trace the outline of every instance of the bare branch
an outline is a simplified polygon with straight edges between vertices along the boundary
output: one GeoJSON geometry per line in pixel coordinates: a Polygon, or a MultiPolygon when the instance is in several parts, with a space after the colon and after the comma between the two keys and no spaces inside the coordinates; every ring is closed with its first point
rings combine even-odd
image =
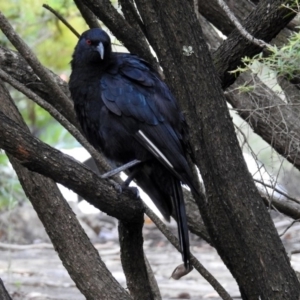
{"type": "Polygon", "coordinates": [[[278,193],[284,196],[290,200],[295,202],[299,204],[300,204],[300,200],[297,199],[290,196],[282,191],[278,189],[274,186],[268,184],[262,181],[255,179],[253,179],[254,181],[263,185],[272,189],[278,193]]]}
{"type": "Polygon", "coordinates": [[[119,0],[120,5],[121,3],[122,11],[123,13],[125,18],[130,25],[132,27],[141,32],[141,34],[146,36],[146,32],[145,27],[138,13],[132,0],[119,0]]]}
{"type": "Polygon", "coordinates": [[[151,287],[154,298],[154,300],[162,300],[161,294],[156,280],[153,273],[152,269],[148,260],[144,252],[144,258],[146,265],[148,273],[149,279],[149,280],[151,287]]]}
{"type": "Polygon", "coordinates": [[[82,16],[90,28],[97,28],[101,27],[96,16],[95,15],[81,0],[74,0],[74,2],[79,10],[82,16]]]}
{"type": "Polygon", "coordinates": [[[283,236],[288,230],[289,229],[296,223],[298,223],[300,220],[300,219],[296,219],[298,220],[294,220],[290,223],[291,224],[286,227],[288,228],[284,228],[286,229],[280,234],[279,235],[279,236],[283,236]]]}
{"type": "Polygon", "coordinates": [[[65,26],[69,28],[72,33],[79,38],[80,36],[80,34],[66,21],[64,17],[48,5],[47,4],[43,4],[42,6],[54,14],[65,26]]]}
{"type": "Polygon", "coordinates": [[[155,298],[151,286],[144,257],[143,246],[143,240],[142,231],[144,220],[143,214],[139,221],[133,223],[124,222],[120,221],[118,226],[120,238],[121,254],[121,260],[123,268],[127,280],[127,286],[134,300],[145,299],[154,300],[155,298]]]}
{"type": "Polygon", "coordinates": [[[274,194],[271,199],[264,194],[260,194],[264,202],[267,207],[270,207],[270,205],[281,213],[282,213],[294,219],[300,219],[300,205],[290,200],[284,199],[281,198],[283,197],[275,197],[274,194]]]}
{"type": "MultiPolygon", "coordinates": [[[[252,76],[248,71],[240,76],[232,86],[230,90],[225,93],[227,101],[235,108],[241,117],[247,121],[256,133],[257,133],[279,153],[282,155],[298,169],[300,169],[300,124],[298,114],[299,109],[295,109],[293,105],[285,103],[280,97],[262,82],[257,76],[252,76]],[[240,92],[240,86],[250,89],[248,92],[240,92]]],[[[294,104],[295,107],[300,104],[294,104]]]]}
{"type": "Polygon", "coordinates": [[[258,46],[263,48],[266,47],[270,47],[270,45],[266,43],[262,40],[257,39],[248,32],[241,24],[231,11],[229,7],[227,5],[223,0],[217,0],[217,1],[219,5],[224,11],[228,17],[233,23],[238,30],[239,30],[240,34],[254,44],[258,46]]]}
{"type": "MultiPolygon", "coordinates": [[[[243,28],[253,36],[266,42],[268,42],[273,38],[292,20],[296,13],[294,13],[285,8],[281,7],[282,1],[280,0],[274,0],[272,1],[261,1],[243,23],[243,28]]],[[[225,89],[229,86],[236,80],[237,76],[229,73],[229,71],[235,70],[241,63],[241,58],[246,56],[251,57],[260,52],[261,52],[261,47],[249,42],[249,40],[244,38],[238,30],[234,30],[217,50],[213,53],[213,60],[221,81],[223,89],[225,89]]],[[[293,0],[287,0],[286,4],[293,5],[293,0]]]]}

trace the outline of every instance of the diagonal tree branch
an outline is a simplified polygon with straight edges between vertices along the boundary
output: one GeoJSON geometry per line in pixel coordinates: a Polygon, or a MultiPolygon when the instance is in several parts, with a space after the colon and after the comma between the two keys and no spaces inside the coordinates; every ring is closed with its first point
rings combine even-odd
{"type": "MultiPolygon", "coordinates": [[[[199,13],[202,15],[212,24],[225,35],[227,36],[236,28],[232,22],[225,12],[218,4],[218,0],[213,0],[209,1],[203,0],[194,0],[198,2],[199,13]]],[[[229,7],[232,12],[240,22],[247,18],[253,9],[255,9],[255,5],[247,0],[240,0],[236,1],[229,0],[225,0],[229,7]]]]}
{"type": "Polygon", "coordinates": [[[227,16],[235,26],[236,28],[242,36],[254,44],[260,47],[269,47],[269,45],[262,40],[259,40],[254,37],[245,30],[239,21],[235,16],[227,5],[225,1],[221,0],[217,0],[217,1],[219,5],[223,10],[226,14],[227,16]]]}
{"type": "Polygon", "coordinates": [[[80,0],[74,0],[74,2],[76,5],[82,16],[90,28],[96,28],[100,27],[100,25],[97,19],[97,18],[91,10],[80,0]]]}
{"type": "Polygon", "coordinates": [[[30,99],[49,112],[51,116],[57,120],[64,128],[68,130],[71,135],[84,147],[91,155],[94,159],[100,171],[103,172],[110,170],[110,166],[107,162],[86,139],[77,128],[72,125],[69,121],[54,108],[48,103],[28,89],[4,71],[0,69],[0,79],[1,79],[8,83],[21,92],[30,99]]]}
{"type": "Polygon", "coordinates": [[[155,300],[155,293],[152,289],[148,272],[153,270],[148,271],[145,262],[144,254],[143,249],[143,241],[142,230],[144,221],[144,217],[143,214],[138,222],[131,223],[120,221],[118,227],[120,238],[121,256],[121,260],[123,268],[127,280],[127,286],[129,290],[131,295],[135,300],[144,299],[155,300]]]}
{"type": "Polygon", "coordinates": [[[35,138],[6,116],[0,110],[0,147],[13,156],[18,159],[19,163],[31,170],[51,178],[55,181],[60,183],[77,193],[96,207],[110,215],[114,216],[120,220],[129,221],[133,221],[144,211],[140,201],[133,201],[128,195],[129,192],[124,191],[121,195],[107,184],[105,180],[101,180],[98,176],[83,165],[77,162],[72,158],[51,147],[35,138]]]}

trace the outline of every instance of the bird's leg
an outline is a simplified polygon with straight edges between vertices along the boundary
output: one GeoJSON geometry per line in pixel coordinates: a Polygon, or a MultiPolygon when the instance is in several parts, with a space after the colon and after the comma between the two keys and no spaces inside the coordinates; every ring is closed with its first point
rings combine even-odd
{"type": "MultiPolygon", "coordinates": [[[[126,170],[140,163],[141,163],[141,161],[136,159],[134,160],[129,162],[123,165],[108,172],[102,175],[99,176],[103,179],[109,178],[118,174],[121,172],[126,170]]],[[[128,184],[129,184],[132,179],[131,179],[128,184]]]]}
{"type": "MultiPolygon", "coordinates": [[[[134,168],[134,169],[129,175],[122,185],[123,186],[121,186],[123,190],[131,190],[136,196],[136,198],[139,198],[139,191],[137,187],[129,187],[130,182],[131,182],[140,171],[143,166],[143,164],[139,164],[138,166],[134,168]]],[[[141,160],[140,162],[142,162],[141,160]]]]}
{"type": "Polygon", "coordinates": [[[132,171],[124,182],[123,185],[123,187],[128,187],[130,183],[134,178],[136,175],[141,169],[142,165],[141,164],[138,166],[132,171]]]}

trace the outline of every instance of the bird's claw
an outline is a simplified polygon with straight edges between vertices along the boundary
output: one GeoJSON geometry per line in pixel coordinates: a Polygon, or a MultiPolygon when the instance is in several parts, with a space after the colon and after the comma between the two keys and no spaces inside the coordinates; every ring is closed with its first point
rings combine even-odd
{"type": "Polygon", "coordinates": [[[129,191],[131,194],[132,192],[137,200],[140,196],[140,194],[138,188],[130,186],[124,185],[123,185],[118,186],[120,187],[120,193],[128,191],[129,191]]]}

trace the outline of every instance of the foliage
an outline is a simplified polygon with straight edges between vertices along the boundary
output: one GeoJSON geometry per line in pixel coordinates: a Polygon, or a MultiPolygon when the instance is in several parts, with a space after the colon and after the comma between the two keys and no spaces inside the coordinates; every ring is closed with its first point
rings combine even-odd
{"type": "Polygon", "coordinates": [[[244,63],[244,67],[240,67],[231,73],[244,72],[248,70],[252,70],[252,67],[255,62],[258,62],[262,64],[272,71],[276,73],[277,77],[281,76],[285,77],[290,80],[294,78],[299,76],[300,54],[300,32],[296,32],[291,35],[286,44],[280,47],[275,46],[271,46],[267,49],[268,53],[267,57],[264,52],[262,52],[252,58],[244,57],[242,61],[244,63]]]}

